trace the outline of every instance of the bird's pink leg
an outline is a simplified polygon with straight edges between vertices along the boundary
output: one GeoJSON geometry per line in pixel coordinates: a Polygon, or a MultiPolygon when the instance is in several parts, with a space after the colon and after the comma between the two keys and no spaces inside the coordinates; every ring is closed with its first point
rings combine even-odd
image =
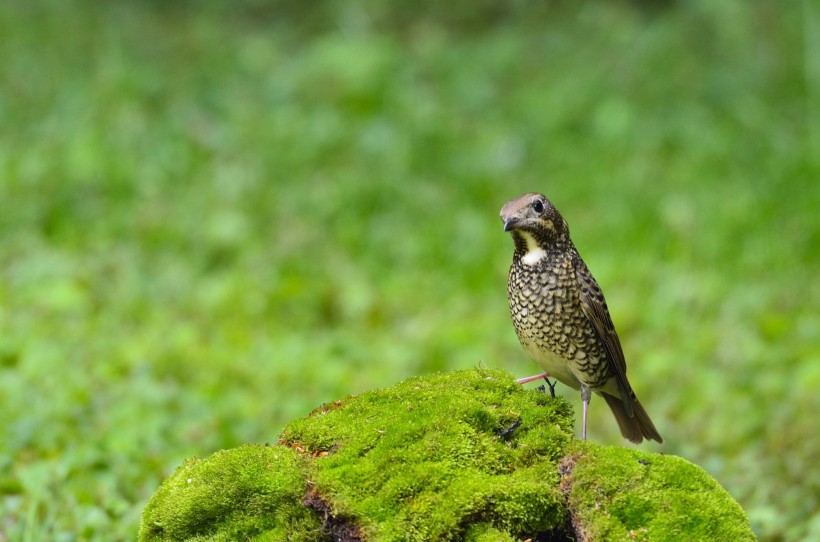
{"type": "Polygon", "coordinates": [[[542,373],[537,375],[536,375],[515,380],[517,384],[523,384],[537,380],[538,380],[549,377],[549,373],[542,373]]]}
{"type": "Polygon", "coordinates": [[[583,410],[582,427],[582,440],[586,440],[587,426],[587,420],[588,408],[591,397],[591,389],[582,383],[581,388],[581,393],[583,410]]]}

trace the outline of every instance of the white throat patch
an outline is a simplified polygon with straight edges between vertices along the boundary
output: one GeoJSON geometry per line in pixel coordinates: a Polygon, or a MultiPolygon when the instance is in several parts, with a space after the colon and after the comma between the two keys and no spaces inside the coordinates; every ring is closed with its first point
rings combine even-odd
{"type": "Polygon", "coordinates": [[[535,239],[530,233],[522,231],[520,234],[526,242],[527,251],[520,261],[525,265],[531,266],[535,265],[543,259],[547,255],[545,250],[540,247],[535,239]]]}

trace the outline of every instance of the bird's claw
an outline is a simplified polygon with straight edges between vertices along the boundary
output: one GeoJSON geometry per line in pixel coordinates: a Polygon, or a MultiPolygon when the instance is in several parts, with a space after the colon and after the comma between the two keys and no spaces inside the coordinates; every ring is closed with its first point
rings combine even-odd
{"type": "MultiPolygon", "coordinates": [[[[544,376],[544,381],[545,379],[546,384],[549,388],[551,397],[555,399],[555,386],[557,382],[552,382],[546,377],[548,376],[544,376]]],[[[543,385],[541,387],[543,390],[543,385]]]]}

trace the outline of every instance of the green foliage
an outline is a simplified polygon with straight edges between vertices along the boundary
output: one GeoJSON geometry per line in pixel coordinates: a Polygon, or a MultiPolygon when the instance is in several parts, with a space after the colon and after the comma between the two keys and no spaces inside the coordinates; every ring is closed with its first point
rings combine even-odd
{"type": "Polygon", "coordinates": [[[470,369],[409,379],[389,388],[349,396],[316,409],[307,417],[288,423],[277,446],[249,445],[216,453],[203,460],[189,460],[162,484],[144,511],[140,542],[167,540],[278,540],[307,541],[363,539],[376,541],[459,540],[478,542],[568,538],[570,528],[581,530],[591,540],[755,540],[743,510],[715,480],[698,467],[681,458],[572,441],[572,413],[567,401],[518,386],[508,372],[470,369]]]}
{"type": "MultiPolygon", "coordinates": [[[[482,364],[524,375],[536,369],[517,344],[507,315],[504,277],[512,249],[496,217],[504,201],[528,190],[547,192],[568,220],[576,243],[605,291],[629,362],[630,379],[667,442],[658,449],[700,463],[740,501],[763,540],[820,539],[820,446],[813,413],[820,411],[820,318],[818,205],[820,201],[820,15],[812,2],[681,1],[650,9],[641,2],[376,2],[96,2],[88,0],[0,2],[0,530],[8,540],[133,540],[142,508],[155,488],[184,458],[274,437],[286,422],[333,398],[391,384],[406,377],[482,364]]],[[[605,405],[593,400],[589,433],[595,441],[624,445],[605,405]]]]}

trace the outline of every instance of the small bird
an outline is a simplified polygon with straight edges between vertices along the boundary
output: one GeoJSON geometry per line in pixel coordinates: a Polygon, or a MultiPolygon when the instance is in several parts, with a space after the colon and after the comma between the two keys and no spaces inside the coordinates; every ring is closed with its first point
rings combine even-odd
{"type": "Polygon", "coordinates": [[[508,299],[514,327],[523,348],[541,368],[564,384],[581,391],[583,410],[582,438],[586,439],[587,412],[592,390],[604,398],[615,416],[623,436],[634,443],[640,443],[644,438],[664,442],[627,380],[625,358],[602,292],[571,240],[567,223],[547,198],[541,193],[528,193],[506,203],[500,213],[506,231],[511,233],[515,247],[508,278],[508,299]]]}

